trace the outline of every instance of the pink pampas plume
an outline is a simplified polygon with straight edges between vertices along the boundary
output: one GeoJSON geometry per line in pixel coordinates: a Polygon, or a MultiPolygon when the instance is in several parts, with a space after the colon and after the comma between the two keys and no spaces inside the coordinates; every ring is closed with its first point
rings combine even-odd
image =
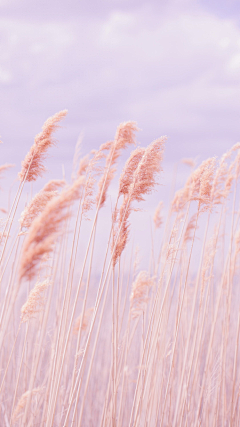
{"type": "Polygon", "coordinates": [[[215,171],[216,163],[216,158],[209,158],[204,162],[204,166],[202,174],[200,178],[199,198],[197,198],[200,202],[200,203],[204,205],[204,210],[208,209],[209,208],[212,201],[211,194],[212,196],[212,191],[211,193],[212,188],[215,171]]]}
{"type": "Polygon", "coordinates": [[[134,181],[131,185],[129,189],[129,193],[131,193],[132,200],[140,201],[144,201],[144,195],[149,194],[153,191],[154,186],[158,183],[156,181],[156,177],[162,170],[161,164],[163,159],[164,148],[166,141],[166,136],[164,136],[154,141],[147,147],[143,156],[137,167],[137,168],[134,174],[134,181]]]}
{"type": "Polygon", "coordinates": [[[36,194],[30,202],[25,208],[21,215],[19,222],[20,222],[21,228],[29,228],[34,220],[44,209],[49,201],[51,200],[59,194],[56,190],[60,187],[64,186],[67,183],[63,180],[50,180],[44,187],[40,192],[36,194]]]}
{"type": "Polygon", "coordinates": [[[131,154],[125,165],[125,166],[121,174],[119,182],[119,195],[127,195],[129,191],[129,188],[132,183],[133,177],[134,172],[135,172],[140,161],[141,161],[146,149],[144,148],[136,148],[131,154]]]}
{"type": "Polygon", "coordinates": [[[10,164],[6,163],[6,164],[0,166],[0,174],[6,170],[8,170],[10,168],[15,167],[15,164],[10,164]]]}
{"type": "Polygon", "coordinates": [[[46,191],[44,192],[51,191],[55,191],[59,189],[60,188],[64,187],[66,185],[66,181],[65,180],[61,180],[53,179],[54,180],[50,180],[43,188],[42,191],[46,191]]]}
{"type": "MultiPolygon", "coordinates": [[[[146,149],[144,148],[136,148],[131,154],[124,167],[120,177],[119,184],[119,191],[118,198],[122,195],[125,196],[119,212],[116,209],[113,215],[113,224],[116,225],[118,218],[118,226],[122,229],[118,237],[118,241],[114,251],[113,260],[113,265],[115,265],[127,243],[128,238],[129,234],[129,218],[131,211],[131,202],[129,199],[129,188],[133,181],[133,177],[136,170],[140,161],[141,161],[146,149]]],[[[117,232],[116,226],[113,230],[113,246],[114,248],[114,243],[117,232]]]]}
{"type": "Polygon", "coordinates": [[[0,166],[0,178],[2,178],[1,175],[2,173],[9,169],[16,166],[14,165],[16,164],[10,164],[6,163],[6,164],[0,166]]]}
{"type": "Polygon", "coordinates": [[[232,148],[222,155],[215,175],[213,181],[212,189],[211,193],[212,203],[216,205],[217,204],[221,204],[223,200],[227,198],[231,189],[232,183],[234,179],[233,170],[235,166],[236,158],[232,163],[229,168],[226,161],[231,157],[234,151],[239,150],[240,146],[240,143],[236,143],[232,148]]]}
{"type": "Polygon", "coordinates": [[[187,241],[191,241],[193,239],[193,235],[196,225],[197,217],[197,213],[195,213],[190,219],[186,228],[186,230],[184,234],[183,242],[186,243],[187,241]]]}
{"type": "Polygon", "coordinates": [[[110,150],[112,142],[108,141],[100,146],[99,150],[92,150],[91,154],[94,154],[91,160],[86,159],[82,164],[80,162],[78,174],[86,174],[86,182],[82,206],[82,212],[85,219],[89,219],[87,214],[92,207],[95,203],[94,191],[94,187],[96,182],[96,178],[102,171],[102,167],[98,165],[99,161],[106,157],[105,151],[110,150]],[[87,167],[85,169],[85,162],[88,161],[87,167]]]}
{"type": "Polygon", "coordinates": [[[130,297],[130,311],[133,318],[137,317],[138,316],[143,312],[145,311],[147,302],[148,302],[149,298],[149,291],[151,287],[152,287],[154,283],[153,279],[149,277],[149,274],[145,271],[141,271],[136,278],[134,282],[132,287],[132,291],[130,297]]]}
{"type": "MultiPolygon", "coordinates": [[[[164,136],[154,141],[146,148],[144,152],[140,152],[137,148],[131,155],[124,170],[127,171],[127,178],[124,182],[124,176],[121,175],[120,186],[121,192],[129,190],[124,195],[124,199],[119,213],[118,224],[119,236],[116,244],[113,242],[114,251],[113,256],[113,264],[114,266],[121,255],[126,245],[129,234],[129,218],[132,208],[131,206],[133,201],[144,201],[144,195],[152,192],[155,185],[157,184],[156,179],[157,174],[161,172],[162,168],[161,165],[163,158],[164,145],[166,141],[166,137],[164,136]],[[139,162],[132,161],[135,152],[137,160],[138,157],[139,162]]],[[[115,223],[116,221],[117,214],[115,211],[115,223]]],[[[114,230],[114,236],[116,236],[116,230],[114,230]]]]}
{"type": "MultiPolygon", "coordinates": [[[[119,212],[118,219],[118,230],[120,229],[120,231],[119,236],[117,229],[113,231],[113,242],[112,247],[114,248],[115,247],[114,251],[113,256],[113,266],[115,266],[123,251],[127,243],[129,235],[129,227],[130,229],[129,217],[132,209],[130,205],[129,199],[125,196],[119,212]],[[117,235],[118,235],[118,238],[116,246],[115,245],[115,239],[117,235]]],[[[116,222],[116,219],[114,218],[112,223],[116,222]]]]}
{"type": "Polygon", "coordinates": [[[21,323],[23,323],[30,320],[31,319],[44,308],[44,304],[45,300],[44,301],[45,292],[47,288],[50,284],[49,279],[47,279],[42,282],[38,283],[37,283],[31,291],[25,304],[22,306],[21,311],[21,323]]]}
{"type": "Polygon", "coordinates": [[[46,169],[43,163],[47,156],[47,151],[50,147],[54,145],[54,140],[52,135],[55,130],[59,127],[58,122],[64,118],[67,114],[67,110],[64,110],[57,113],[48,119],[43,125],[42,130],[35,138],[34,143],[22,163],[22,167],[21,171],[18,175],[19,180],[22,181],[26,180],[29,181],[34,181],[40,176],[42,176],[46,169]]]}
{"type": "Polygon", "coordinates": [[[164,202],[160,201],[155,211],[154,218],[153,218],[155,226],[156,229],[161,227],[162,223],[163,225],[163,220],[161,215],[163,207],[163,203],[164,202]]]}
{"type": "Polygon", "coordinates": [[[34,219],[43,211],[46,206],[48,202],[58,195],[59,194],[55,191],[44,191],[42,190],[34,196],[34,197],[31,201],[25,208],[21,215],[20,219],[19,220],[21,227],[22,228],[29,228],[31,225],[34,219]]]}
{"type": "Polygon", "coordinates": [[[12,420],[14,424],[19,418],[23,416],[26,405],[28,400],[30,396],[36,396],[40,394],[43,390],[44,389],[43,387],[39,387],[31,390],[26,391],[21,397],[18,402],[14,410],[12,420]]]}
{"type": "Polygon", "coordinates": [[[81,330],[84,331],[89,327],[90,322],[93,312],[93,307],[92,307],[85,311],[83,319],[82,318],[82,314],[77,318],[74,326],[73,333],[76,334],[77,334],[81,325],[81,330]]]}
{"type": "Polygon", "coordinates": [[[181,160],[181,164],[182,163],[192,168],[194,168],[196,165],[196,161],[194,159],[190,158],[184,158],[181,160]]]}
{"type": "Polygon", "coordinates": [[[89,156],[87,155],[85,156],[81,159],[80,159],[78,168],[77,173],[77,178],[85,174],[87,171],[89,163],[89,156]]]}
{"type": "Polygon", "coordinates": [[[33,222],[29,230],[29,233],[24,243],[20,263],[20,270],[19,272],[20,280],[24,278],[31,280],[36,274],[38,265],[44,255],[49,254],[53,249],[56,239],[60,232],[62,223],[68,218],[70,214],[68,208],[75,200],[79,199],[81,191],[85,184],[85,178],[80,176],[72,185],[72,186],[62,192],[59,196],[52,199],[46,206],[44,210],[33,222]]]}
{"type": "Polygon", "coordinates": [[[202,162],[202,163],[197,169],[192,172],[186,183],[184,187],[176,192],[172,204],[172,208],[173,212],[179,212],[185,208],[188,202],[195,200],[199,201],[201,204],[205,204],[209,206],[211,199],[211,191],[213,183],[213,177],[214,177],[216,158],[210,158],[202,162]]]}
{"type": "Polygon", "coordinates": [[[106,160],[105,172],[101,178],[98,185],[99,189],[96,200],[100,208],[103,207],[106,200],[107,195],[107,191],[112,180],[115,174],[115,165],[123,149],[127,148],[130,144],[135,144],[136,142],[135,132],[139,130],[135,122],[129,121],[120,124],[117,129],[114,141],[112,142],[110,150],[106,160]]]}
{"type": "Polygon", "coordinates": [[[81,153],[81,147],[83,139],[83,133],[81,133],[78,138],[75,148],[75,150],[73,158],[73,162],[72,177],[73,182],[77,177],[76,171],[77,171],[78,166],[81,153]]]}

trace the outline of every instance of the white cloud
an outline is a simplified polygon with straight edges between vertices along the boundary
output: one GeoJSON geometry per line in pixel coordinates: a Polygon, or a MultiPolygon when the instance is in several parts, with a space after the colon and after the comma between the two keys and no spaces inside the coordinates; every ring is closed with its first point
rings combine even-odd
{"type": "Polygon", "coordinates": [[[64,21],[32,22],[25,20],[16,20],[0,21],[1,32],[0,81],[8,88],[3,94],[6,110],[24,108],[26,116],[40,110],[55,112],[60,108],[68,107],[72,118],[72,127],[78,134],[83,125],[86,132],[95,142],[101,128],[102,136],[112,135],[112,126],[122,120],[135,119],[146,132],[157,137],[160,129],[162,133],[186,135],[185,142],[191,145],[192,139],[212,133],[212,144],[218,148],[220,137],[224,142],[228,127],[231,131],[231,138],[238,134],[238,120],[236,112],[240,107],[240,30],[234,22],[228,19],[222,19],[199,8],[175,9],[167,8],[159,14],[148,6],[130,11],[118,9],[104,16],[89,15],[87,21],[82,15],[64,21]],[[12,91],[10,82],[14,84],[12,91]]]}
{"type": "Polygon", "coordinates": [[[3,68],[0,67],[0,82],[3,84],[9,84],[11,82],[12,78],[11,73],[7,70],[3,68]]]}
{"type": "Polygon", "coordinates": [[[240,67],[240,52],[238,53],[233,55],[231,59],[230,60],[229,64],[229,68],[234,71],[239,71],[240,67]]]}

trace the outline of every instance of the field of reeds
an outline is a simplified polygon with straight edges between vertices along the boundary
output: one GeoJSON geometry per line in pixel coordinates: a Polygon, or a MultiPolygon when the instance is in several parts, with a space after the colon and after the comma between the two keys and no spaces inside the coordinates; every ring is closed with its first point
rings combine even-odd
{"type": "MultiPolygon", "coordinates": [[[[19,185],[8,212],[2,211],[0,253],[0,427],[29,426],[158,427],[231,427],[240,425],[240,370],[239,357],[240,301],[239,283],[240,265],[239,179],[240,175],[240,144],[236,144],[219,159],[210,158],[197,165],[190,159],[183,160],[189,169],[189,176],[183,188],[176,191],[170,205],[162,208],[161,185],[166,137],[160,137],[146,147],[136,146],[137,126],[134,121],[119,124],[114,139],[80,159],[77,144],[71,183],[61,179],[51,180],[36,194],[31,194],[20,216],[24,188],[44,174],[48,149],[56,143],[57,129],[68,112],[62,111],[47,119],[22,163],[22,168],[18,175],[19,185]],[[151,224],[141,224],[139,230],[149,247],[148,270],[143,270],[131,233],[131,221],[152,191],[157,191],[159,201],[151,224]],[[108,197],[123,151],[131,147],[132,151],[120,175],[115,201],[108,197]],[[104,237],[100,233],[104,221],[104,237]]],[[[10,164],[0,167],[3,174],[10,164]]]]}

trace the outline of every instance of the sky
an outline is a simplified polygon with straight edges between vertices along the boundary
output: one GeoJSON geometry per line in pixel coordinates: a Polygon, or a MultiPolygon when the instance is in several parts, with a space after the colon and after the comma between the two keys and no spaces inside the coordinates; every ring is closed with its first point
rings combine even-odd
{"type": "MultiPolygon", "coordinates": [[[[164,171],[162,197],[168,196],[175,164],[185,157],[197,158],[199,162],[210,156],[219,156],[240,140],[239,129],[240,94],[240,4],[238,0],[101,0],[42,0],[38,2],[30,0],[0,0],[0,90],[1,112],[0,116],[1,162],[15,163],[16,167],[5,175],[14,181],[21,167],[21,163],[46,119],[62,109],[68,109],[68,115],[56,136],[59,145],[52,149],[47,164],[49,171],[45,179],[61,178],[63,164],[66,176],[70,180],[74,149],[79,136],[83,134],[82,155],[104,142],[113,139],[117,127],[122,121],[135,120],[141,130],[136,138],[143,147],[162,135],[167,135],[168,139],[163,167],[164,171]]],[[[178,173],[183,177],[190,171],[181,166],[178,173]]],[[[156,207],[156,199],[150,203],[156,207]]]]}
{"type": "Polygon", "coordinates": [[[193,157],[200,161],[209,156],[220,155],[239,140],[240,74],[240,5],[238,1],[192,0],[147,1],[139,0],[68,1],[64,0],[44,0],[40,2],[9,0],[0,0],[0,95],[1,103],[0,126],[2,162],[15,163],[17,170],[45,120],[50,116],[63,109],[68,109],[68,115],[61,130],[57,133],[58,147],[52,150],[48,166],[50,170],[49,177],[58,177],[62,172],[62,163],[70,178],[74,148],[80,134],[83,135],[82,153],[85,154],[105,141],[113,139],[118,123],[129,120],[135,120],[141,130],[138,134],[138,142],[144,146],[162,135],[168,136],[165,158],[166,170],[184,157],[193,157]]]}

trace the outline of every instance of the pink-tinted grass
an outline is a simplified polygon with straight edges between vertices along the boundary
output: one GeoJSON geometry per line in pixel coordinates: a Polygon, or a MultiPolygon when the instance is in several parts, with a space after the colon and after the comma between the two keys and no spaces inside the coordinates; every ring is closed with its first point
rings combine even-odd
{"type": "Polygon", "coordinates": [[[52,133],[57,130],[57,123],[67,114],[63,111],[48,119],[23,163],[20,175],[21,185],[7,219],[1,222],[1,249],[0,376],[0,426],[40,426],[159,427],[240,426],[240,367],[239,362],[240,296],[239,292],[240,254],[239,193],[240,147],[236,145],[218,160],[211,157],[197,166],[191,158],[182,162],[191,167],[190,174],[183,188],[177,190],[169,206],[162,202],[161,187],[157,185],[163,181],[165,137],[161,137],[147,146],[134,148],[121,173],[117,164],[125,148],[136,142],[137,125],[133,122],[121,123],[113,140],[79,160],[76,149],[72,181],[69,185],[59,177],[48,183],[24,205],[21,195],[23,186],[43,174],[45,167],[43,163],[47,151],[53,144],[52,133]],[[137,220],[143,201],[155,190],[156,209],[149,211],[153,223],[140,224],[137,220]],[[148,244],[148,271],[133,243],[133,221],[135,231],[141,235],[145,253],[148,244]],[[116,192],[108,198],[108,193],[116,176],[120,176],[116,192]],[[21,206],[22,214],[16,217],[21,206]]]}

